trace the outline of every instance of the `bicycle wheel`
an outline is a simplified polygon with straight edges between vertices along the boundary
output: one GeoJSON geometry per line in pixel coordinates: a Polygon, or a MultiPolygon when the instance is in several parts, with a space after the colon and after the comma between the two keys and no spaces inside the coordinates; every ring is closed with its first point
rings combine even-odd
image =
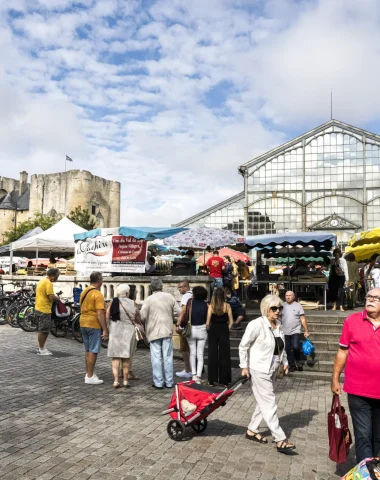
{"type": "Polygon", "coordinates": [[[6,314],[7,310],[11,305],[13,303],[12,300],[6,298],[2,298],[4,299],[0,300],[0,322],[1,324],[5,324],[6,322],[6,314]]]}
{"type": "Polygon", "coordinates": [[[37,323],[33,307],[29,306],[26,310],[23,316],[19,316],[18,320],[18,324],[22,330],[26,331],[27,332],[33,332],[37,330],[37,323]]]}
{"type": "Polygon", "coordinates": [[[66,336],[68,332],[70,327],[69,324],[69,319],[64,319],[54,318],[56,319],[52,319],[50,330],[50,332],[53,336],[58,337],[64,337],[66,336]]]}
{"type": "Polygon", "coordinates": [[[71,323],[71,329],[73,338],[80,343],[83,343],[82,334],[81,335],[80,324],[80,314],[77,314],[73,319],[71,323]]]}
{"type": "Polygon", "coordinates": [[[20,306],[19,304],[15,302],[7,309],[6,314],[6,320],[9,325],[14,328],[19,328],[18,322],[17,319],[18,311],[20,306]]]}

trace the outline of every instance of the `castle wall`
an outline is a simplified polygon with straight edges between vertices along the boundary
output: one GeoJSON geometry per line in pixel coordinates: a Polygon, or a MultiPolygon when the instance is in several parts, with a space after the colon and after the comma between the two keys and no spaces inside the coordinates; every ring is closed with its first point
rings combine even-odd
{"type": "Polygon", "coordinates": [[[49,213],[53,209],[59,214],[68,214],[78,206],[88,209],[91,214],[93,205],[96,209],[96,214],[100,213],[104,219],[102,227],[115,227],[120,225],[120,183],[103,179],[93,175],[89,171],[71,170],[65,173],[32,175],[31,180],[30,211],[32,217],[38,212],[45,214],[49,213]]]}
{"type": "MultiPolygon", "coordinates": [[[[15,212],[12,210],[0,209],[0,245],[4,240],[4,232],[14,229],[14,220],[15,212]]],[[[30,217],[29,211],[17,211],[17,225],[29,219],[30,217]]]]}
{"type": "Polygon", "coordinates": [[[6,194],[16,189],[17,191],[19,188],[19,182],[18,180],[6,177],[0,176],[0,199],[3,195],[1,194],[3,190],[5,193],[6,194]]]}

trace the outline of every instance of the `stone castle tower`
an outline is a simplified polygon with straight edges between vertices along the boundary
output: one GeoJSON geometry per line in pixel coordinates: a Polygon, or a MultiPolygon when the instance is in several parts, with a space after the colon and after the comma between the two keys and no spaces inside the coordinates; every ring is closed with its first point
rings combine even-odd
{"type": "Polygon", "coordinates": [[[37,213],[47,214],[55,212],[62,215],[67,215],[78,206],[88,210],[91,214],[95,216],[100,227],[116,227],[120,225],[120,183],[104,179],[84,170],[70,170],[64,173],[48,174],[33,174],[29,185],[27,172],[20,172],[20,180],[0,176],[0,241],[2,241],[1,234],[23,221],[33,217],[37,213]]]}

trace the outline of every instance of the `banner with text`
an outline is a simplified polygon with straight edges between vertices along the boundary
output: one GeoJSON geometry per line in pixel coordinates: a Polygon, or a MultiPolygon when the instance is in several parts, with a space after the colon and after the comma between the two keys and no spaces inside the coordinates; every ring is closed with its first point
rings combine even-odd
{"type": "Polygon", "coordinates": [[[147,242],[133,237],[127,237],[120,235],[106,235],[93,238],[89,238],[84,241],[79,240],[75,242],[75,268],[79,273],[88,274],[94,271],[99,271],[105,273],[145,273],[145,264],[147,253],[147,242]]]}

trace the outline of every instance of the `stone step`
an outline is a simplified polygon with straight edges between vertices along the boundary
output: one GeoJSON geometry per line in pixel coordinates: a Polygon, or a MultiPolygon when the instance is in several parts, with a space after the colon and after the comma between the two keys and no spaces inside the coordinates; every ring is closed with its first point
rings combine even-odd
{"type": "MultiPolygon", "coordinates": [[[[331,361],[322,361],[318,362],[308,362],[304,363],[303,367],[303,371],[306,372],[325,372],[330,374],[331,376],[333,369],[333,362],[331,361]]],[[[238,357],[232,357],[231,360],[231,366],[234,368],[238,368],[240,363],[238,357]]],[[[206,359],[205,360],[205,364],[207,365],[208,363],[206,359]]]]}
{"type": "MultiPolygon", "coordinates": [[[[316,363],[321,361],[325,361],[334,362],[337,350],[337,345],[335,345],[335,348],[330,350],[324,349],[325,345],[320,348],[318,344],[315,343],[316,350],[313,356],[308,357],[307,361],[311,363],[316,363]]],[[[231,358],[239,358],[239,350],[238,348],[239,344],[233,343],[231,341],[231,358]]],[[[205,352],[205,356],[208,356],[208,349],[206,345],[205,352]]]]}
{"type": "MultiPolygon", "coordinates": [[[[331,381],[331,373],[329,372],[311,371],[306,371],[298,372],[300,371],[289,373],[289,377],[298,379],[303,380],[319,380],[324,381],[330,383],[331,381]]],[[[342,386],[344,380],[344,376],[342,373],[341,378],[341,384],[342,386]]]]}
{"type": "Polygon", "coordinates": [[[308,325],[309,324],[315,323],[320,324],[337,324],[341,325],[345,322],[345,317],[331,316],[312,316],[312,317],[307,315],[306,317],[308,325]]]}
{"type": "Polygon", "coordinates": [[[326,333],[332,333],[341,334],[342,330],[342,325],[340,324],[320,323],[310,323],[309,322],[308,327],[310,333],[313,334],[313,332],[326,333]]]}

